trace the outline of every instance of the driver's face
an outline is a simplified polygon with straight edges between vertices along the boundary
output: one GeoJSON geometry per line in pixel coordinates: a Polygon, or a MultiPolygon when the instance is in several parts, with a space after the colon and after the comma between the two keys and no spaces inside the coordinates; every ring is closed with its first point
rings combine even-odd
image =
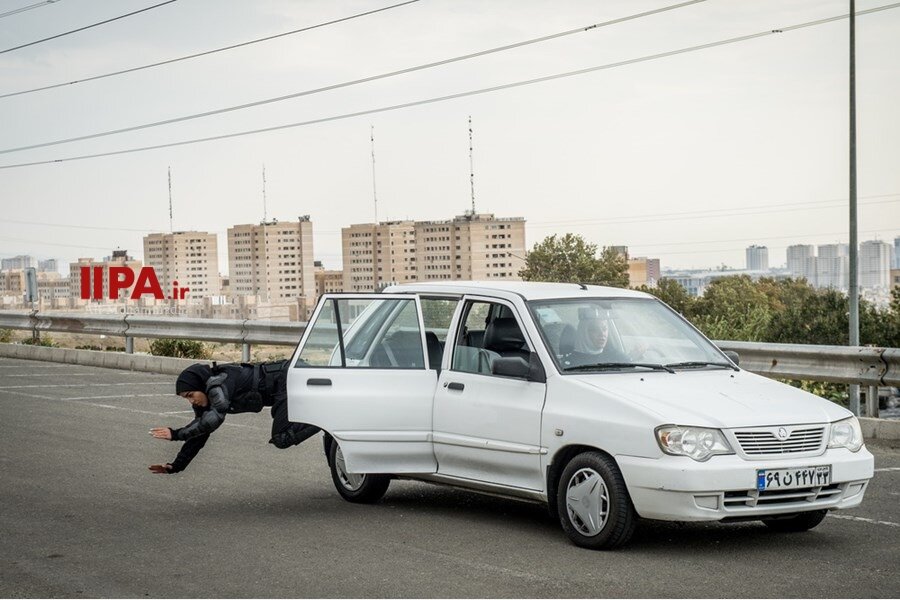
{"type": "Polygon", "coordinates": [[[605,347],[608,337],[608,322],[605,320],[595,320],[589,324],[587,332],[590,339],[594,346],[601,349],[605,347]]]}

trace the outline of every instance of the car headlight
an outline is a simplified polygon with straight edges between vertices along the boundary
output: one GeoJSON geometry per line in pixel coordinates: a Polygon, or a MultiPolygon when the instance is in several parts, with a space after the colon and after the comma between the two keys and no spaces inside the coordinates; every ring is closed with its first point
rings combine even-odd
{"type": "Polygon", "coordinates": [[[863,438],[858,419],[854,416],[846,419],[832,423],[831,426],[828,448],[846,448],[854,452],[858,451],[863,445],[863,438]]]}
{"type": "Polygon", "coordinates": [[[656,437],[662,451],[671,455],[687,456],[697,461],[706,461],[712,456],[718,454],[733,454],[734,452],[720,430],[717,429],[685,426],[666,425],[656,428],[656,437]]]}

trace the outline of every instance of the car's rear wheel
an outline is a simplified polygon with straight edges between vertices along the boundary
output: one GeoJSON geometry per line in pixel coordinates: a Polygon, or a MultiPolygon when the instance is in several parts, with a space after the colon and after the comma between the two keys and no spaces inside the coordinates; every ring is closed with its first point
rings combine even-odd
{"type": "Polygon", "coordinates": [[[804,512],[791,517],[781,518],[764,519],[763,523],[771,529],[780,532],[798,532],[807,531],[817,526],[823,521],[827,514],[827,510],[818,510],[814,511],[804,512]]]}
{"type": "Polygon", "coordinates": [[[347,501],[357,503],[373,503],[379,501],[386,492],[390,483],[390,476],[377,474],[360,474],[347,471],[343,454],[337,441],[333,441],[330,447],[329,462],[333,482],[339,494],[347,501]]]}
{"type": "Polygon", "coordinates": [[[593,549],[612,549],[625,544],[632,536],[637,518],[621,472],[611,458],[599,452],[592,451],[576,455],[566,466],[559,481],[557,497],[557,511],[563,530],[576,545],[593,549]]]}

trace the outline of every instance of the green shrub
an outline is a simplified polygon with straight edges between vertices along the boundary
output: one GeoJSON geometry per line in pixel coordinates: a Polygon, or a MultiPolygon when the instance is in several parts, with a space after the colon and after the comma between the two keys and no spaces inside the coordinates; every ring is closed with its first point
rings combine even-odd
{"type": "Polygon", "coordinates": [[[0,329],[0,343],[12,343],[12,336],[13,332],[9,329],[0,329]]]}
{"type": "Polygon", "coordinates": [[[58,345],[54,343],[51,337],[47,336],[43,336],[35,340],[32,338],[26,338],[19,343],[26,345],[34,345],[46,347],[58,347],[58,345]]]}
{"type": "Polygon", "coordinates": [[[210,359],[212,355],[211,350],[203,342],[191,340],[186,340],[163,338],[153,340],[150,345],[150,354],[157,356],[198,359],[210,359]]]}

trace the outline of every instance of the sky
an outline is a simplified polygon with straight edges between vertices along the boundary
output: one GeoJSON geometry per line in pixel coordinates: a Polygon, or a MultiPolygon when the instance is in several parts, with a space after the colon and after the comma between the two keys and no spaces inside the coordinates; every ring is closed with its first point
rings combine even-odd
{"type": "MultiPolygon", "coordinates": [[[[175,229],[218,232],[221,271],[227,268],[226,228],[263,219],[262,168],[266,170],[267,215],[283,221],[311,215],[316,259],[329,268],[341,267],[340,228],[374,220],[370,127],[375,130],[378,219],[446,219],[470,209],[468,117],[473,119],[476,209],[503,217],[525,217],[528,248],[551,234],[577,233],[599,246],[628,245],[633,256],[660,257],[663,268],[743,267],[745,246],[768,245],[771,266],[785,263],[785,247],[795,243],[822,244],[848,241],[848,20],[844,20],[511,89],[248,136],[106,157],[0,169],[0,257],[27,254],[69,262],[81,257],[104,257],[119,247],[140,258],[145,233],[169,230],[167,168],[171,168],[175,229]]],[[[666,12],[428,70],[196,120],[15,153],[3,150],[147,123],[317,88],[578,28],[678,3],[674,0],[420,0],[412,4],[266,42],[138,72],[0,99],[0,167],[154,145],[343,115],[618,62],[848,13],[847,0],[708,0],[666,12]]],[[[0,94],[69,81],[216,48],[388,6],[400,0],[182,0],[88,30],[8,52],[3,50],[150,6],[159,0],[61,0],[0,19],[0,94]]],[[[900,237],[900,7],[857,18],[859,241],[900,237]]],[[[0,14],[32,4],[37,0],[0,0],[0,14]]],[[[889,0],[858,0],[857,11],[890,4],[889,0]]]]}

